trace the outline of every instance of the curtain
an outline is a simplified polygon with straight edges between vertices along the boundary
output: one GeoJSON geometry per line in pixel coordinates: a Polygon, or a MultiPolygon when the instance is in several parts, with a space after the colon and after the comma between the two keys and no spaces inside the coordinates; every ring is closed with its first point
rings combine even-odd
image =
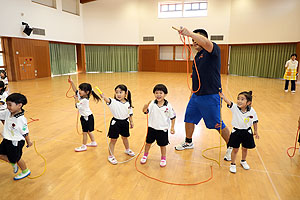
{"type": "Polygon", "coordinates": [[[76,62],[76,46],[74,45],[65,44],[53,43],[49,43],[50,51],[50,55],[51,71],[52,75],[58,75],[62,74],[73,73],[77,71],[76,62]]]}
{"type": "Polygon", "coordinates": [[[86,72],[105,72],[109,71],[116,72],[120,72],[137,71],[137,46],[99,46],[85,45],[86,53],[86,72]]]}
{"type": "Polygon", "coordinates": [[[284,74],[285,70],[285,65],[286,61],[290,59],[291,54],[296,52],[296,44],[274,44],[270,45],[245,45],[231,46],[230,54],[229,73],[238,75],[247,76],[254,76],[272,78],[282,78],[284,74]]]}

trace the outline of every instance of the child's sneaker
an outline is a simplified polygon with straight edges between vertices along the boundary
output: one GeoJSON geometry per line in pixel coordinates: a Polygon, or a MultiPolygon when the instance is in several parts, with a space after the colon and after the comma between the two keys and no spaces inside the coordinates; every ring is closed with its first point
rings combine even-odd
{"type": "Polygon", "coordinates": [[[165,167],[166,165],[166,160],[162,159],[160,163],[160,167],[165,167]]]}
{"type": "Polygon", "coordinates": [[[232,173],[236,173],[236,165],[235,164],[231,164],[230,167],[230,172],[232,173]]]}
{"type": "Polygon", "coordinates": [[[249,170],[250,168],[246,161],[241,161],[240,163],[242,167],[246,170],[249,170]]]}
{"type": "Polygon", "coordinates": [[[18,174],[18,175],[14,177],[14,180],[19,180],[24,178],[31,174],[31,171],[28,169],[23,171],[26,171],[24,173],[22,172],[18,174]]]}
{"type": "Polygon", "coordinates": [[[97,147],[97,143],[94,141],[92,142],[91,142],[87,144],[86,145],[86,146],[91,147],[97,147]]]}
{"type": "Polygon", "coordinates": [[[118,163],[114,156],[108,156],[108,160],[111,164],[116,165],[118,163]]]}
{"type": "Polygon", "coordinates": [[[179,151],[182,150],[189,149],[193,149],[194,147],[193,143],[188,143],[184,142],[180,144],[176,146],[175,145],[175,149],[179,151]]]}
{"type": "Polygon", "coordinates": [[[145,164],[147,161],[147,156],[143,156],[141,159],[140,163],[143,164],[145,164]]]}
{"type": "Polygon", "coordinates": [[[87,146],[85,145],[83,145],[77,148],[75,148],[75,152],[79,152],[86,151],[87,150],[87,146]]]}
{"type": "Polygon", "coordinates": [[[126,152],[124,153],[128,154],[128,155],[133,157],[134,155],[135,157],[135,153],[130,149],[124,151],[126,152]]]}
{"type": "Polygon", "coordinates": [[[15,162],[15,164],[12,164],[13,168],[13,172],[16,173],[18,172],[18,166],[15,162]]]}
{"type": "Polygon", "coordinates": [[[226,151],[226,153],[224,157],[224,160],[227,161],[231,161],[231,153],[233,148],[232,147],[228,147],[226,151]]]}

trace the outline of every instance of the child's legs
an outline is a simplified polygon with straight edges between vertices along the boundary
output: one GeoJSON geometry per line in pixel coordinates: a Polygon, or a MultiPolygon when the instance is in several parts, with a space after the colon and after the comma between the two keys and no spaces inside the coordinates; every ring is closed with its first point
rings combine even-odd
{"type": "Polygon", "coordinates": [[[124,144],[126,150],[129,149],[129,142],[127,137],[125,137],[121,136],[122,140],[123,140],[123,144],[124,144]]]}
{"type": "Polygon", "coordinates": [[[92,132],[88,132],[88,134],[90,138],[90,139],[93,143],[95,140],[94,134],[92,132]]]}
{"type": "Polygon", "coordinates": [[[117,139],[115,139],[111,138],[109,145],[109,155],[112,156],[113,156],[114,152],[115,145],[117,141],[117,139]]]}
{"type": "Polygon", "coordinates": [[[165,159],[166,155],[166,146],[162,146],[160,147],[161,149],[161,157],[164,157],[165,159]]]}
{"type": "Polygon", "coordinates": [[[27,167],[25,161],[22,159],[20,159],[17,163],[18,165],[21,169],[23,172],[26,168],[27,170],[27,167]]]}
{"type": "Polygon", "coordinates": [[[242,160],[246,160],[247,154],[247,150],[249,149],[242,147],[242,160]]]}
{"type": "Polygon", "coordinates": [[[83,137],[83,144],[86,145],[87,143],[87,132],[84,132],[82,133],[83,137]]]}
{"type": "Polygon", "coordinates": [[[145,147],[144,154],[148,154],[151,147],[151,144],[147,143],[146,143],[145,147]]]}
{"type": "Polygon", "coordinates": [[[239,148],[233,148],[231,155],[231,161],[234,165],[236,161],[236,157],[239,150],[239,148]]]}
{"type": "Polygon", "coordinates": [[[285,83],[285,90],[288,90],[289,80],[286,80],[285,83]]]}

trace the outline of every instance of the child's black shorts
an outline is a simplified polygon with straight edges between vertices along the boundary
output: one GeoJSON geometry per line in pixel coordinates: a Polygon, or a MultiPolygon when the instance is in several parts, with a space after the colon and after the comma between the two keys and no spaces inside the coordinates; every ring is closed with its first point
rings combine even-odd
{"type": "Polygon", "coordinates": [[[86,121],[82,115],[80,118],[80,119],[82,127],[82,131],[85,132],[90,132],[94,131],[94,119],[93,114],[92,114],[88,116],[88,120],[86,121]]]}
{"type": "Polygon", "coordinates": [[[146,143],[151,144],[156,140],[158,146],[165,146],[169,144],[168,137],[168,129],[166,132],[162,130],[157,130],[150,127],[148,127],[148,132],[146,140],[146,143]]]}
{"type": "Polygon", "coordinates": [[[0,145],[0,154],[2,155],[6,155],[8,158],[9,162],[13,163],[17,163],[21,158],[22,154],[22,149],[25,143],[25,141],[24,140],[18,141],[15,142],[18,143],[14,145],[12,141],[5,139],[3,139],[0,145]]]}
{"type": "Polygon", "coordinates": [[[253,132],[251,128],[247,129],[241,129],[233,128],[233,130],[231,134],[229,139],[228,146],[235,148],[239,148],[241,143],[242,145],[242,147],[249,149],[255,148],[256,145],[255,144],[253,136],[253,132]]]}
{"type": "Polygon", "coordinates": [[[110,124],[109,132],[108,133],[108,137],[113,139],[117,139],[119,136],[120,135],[124,137],[128,137],[130,136],[129,129],[129,123],[128,119],[120,120],[121,119],[112,118],[110,124]]]}

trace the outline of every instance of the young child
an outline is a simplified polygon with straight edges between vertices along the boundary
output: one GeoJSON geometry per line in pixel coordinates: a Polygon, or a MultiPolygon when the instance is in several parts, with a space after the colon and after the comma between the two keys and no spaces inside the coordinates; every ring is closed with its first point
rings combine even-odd
{"type": "MultiPolygon", "coordinates": [[[[7,108],[6,101],[7,96],[8,98],[8,92],[6,91],[6,87],[3,81],[0,81],[0,112],[5,112],[5,111],[7,108]]],[[[1,120],[3,124],[4,124],[4,120],[1,120]]]]}
{"type": "Polygon", "coordinates": [[[160,145],[161,153],[161,159],[160,166],[165,168],[166,164],[166,147],[169,143],[168,138],[168,130],[170,127],[170,121],[171,123],[171,134],[176,133],[174,128],[176,115],[171,105],[165,98],[168,93],[166,86],[162,84],[158,84],[154,87],[153,91],[155,99],[144,105],[143,110],[144,114],[149,114],[148,125],[148,131],[145,148],[144,155],[141,160],[141,164],[145,164],[147,160],[149,151],[152,143],[156,140],[159,147],[160,145]]]}
{"type": "Polygon", "coordinates": [[[230,172],[236,173],[236,162],[235,164],[237,154],[241,143],[242,145],[242,160],[239,162],[244,169],[249,170],[250,168],[246,161],[247,151],[249,149],[255,148],[255,144],[253,136],[255,134],[256,139],[259,139],[257,128],[258,119],[255,110],[251,107],[252,101],[252,91],[245,91],[238,94],[237,100],[237,104],[233,103],[225,97],[223,93],[219,93],[220,97],[227,103],[227,107],[231,109],[232,113],[232,123],[233,129],[231,134],[229,140],[228,146],[233,147],[233,150],[231,154],[231,159],[230,172]],[[254,129],[254,133],[251,128],[253,124],[254,129]]]}
{"type": "Polygon", "coordinates": [[[0,81],[3,81],[5,85],[6,91],[8,87],[8,81],[7,77],[6,72],[5,70],[0,70],[0,81]]]}
{"type": "Polygon", "coordinates": [[[74,96],[76,108],[78,109],[80,115],[81,115],[80,119],[82,127],[83,135],[83,145],[75,149],[76,152],[86,151],[87,150],[87,146],[90,147],[96,147],[97,145],[94,135],[91,131],[94,131],[94,117],[91,110],[90,109],[89,104],[89,100],[91,93],[95,101],[99,103],[100,97],[92,90],[92,86],[88,83],[80,83],[78,91],[74,84],[71,78],[67,79],[71,84],[73,91],[77,94],[74,96]],[[87,144],[87,135],[89,135],[91,142],[87,144]]]}
{"type": "Polygon", "coordinates": [[[130,136],[129,129],[129,125],[132,129],[134,125],[132,116],[133,114],[132,107],[131,93],[124,84],[120,84],[115,87],[115,92],[114,99],[105,97],[103,93],[99,95],[104,99],[104,100],[109,107],[112,113],[113,117],[111,120],[109,129],[108,136],[111,139],[109,145],[109,152],[108,161],[114,165],[118,163],[114,155],[114,151],[115,145],[120,134],[121,135],[125,149],[125,153],[130,156],[134,156],[135,154],[129,147],[128,137],[130,136]]]}
{"type": "Polygon", "coordinates": [[[27,167],[25,161],[21,159],[22,155],[22,149],[26,141],[28,147],[32,146],[32,143],[29,137],[29,132],[26,118],[24,117],[24,113],[23,106],[27,104],[27,100],[25,96],[19,93],[13,93],[6,98],[7,108],[4,112],[0,112],[0,119],[5,120],[4,124],[3,133],[2,132],[3,139],[0,145],[0,159],[12,164],[14,174],[18,172],[18,165],[21,169],[23,171],[16,176],[15,175],[14,180],[19,180],[24,178],[28,176],[31,172],[27,167]]]}

